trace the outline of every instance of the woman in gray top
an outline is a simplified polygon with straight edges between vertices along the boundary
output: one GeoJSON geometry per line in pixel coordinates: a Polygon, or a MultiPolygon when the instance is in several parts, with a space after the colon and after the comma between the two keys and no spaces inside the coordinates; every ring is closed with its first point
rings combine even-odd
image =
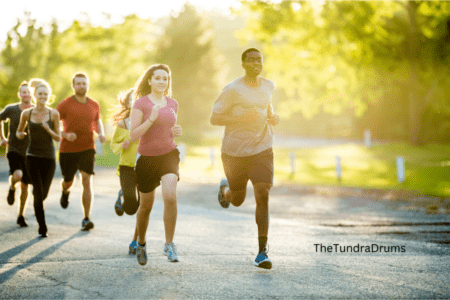
{"type": "Polygon", "coordinates": [[[28,134],[24,131],[28,124],[28,132],[30,141],[27,150],[26,163],[33,187],[34,205],[36,218],[39,225],[39,237],[47,237],[47,228],[45,220],[43,201],[47,198],[49,190],[54,174],[56,165],[55,160],[55,152],[53,140],[60,141],[61,137],[60,132],[60,120],[58,111],[47,106],[49,100],[51,96],[51,89],[49,84],[45,81],[41,79],[32,79],[29,84],[32,98],[37,107],[27,109],[22,112],[19,126],[16,133],[17,139],[22,139],[28,134]]]}

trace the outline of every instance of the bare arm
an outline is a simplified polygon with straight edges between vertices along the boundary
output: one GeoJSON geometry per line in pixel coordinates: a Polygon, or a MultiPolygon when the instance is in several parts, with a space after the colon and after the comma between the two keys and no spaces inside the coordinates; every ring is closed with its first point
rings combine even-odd
{"type": "Polygon", "coordinates": [[[105,136],[103,124],[101,119],[100,117],[97,121],[97,132],[99,136],[99,141],[100,139],[101,143],[104,143],[106,139],[105,136]]]}
{"type": "Polygon", "coordinates": [[[273,111],[272,103],[270,103],[267,110],[267,122],[272,125],[274,126],[278,124],[279,122],[279,117],[277,113],[276,115],[273,111]]]}
{"type": "Polygon", "coordinates": [[[25,109],[27,110],[22,111],[18,128],[16,132],[16,136],[18,139],[22,139],[28,134],[24,131],[27,125],[29,116],[29,109],[25,109]]]}
{"type": "Polygon", "coordinates": [[[141,138],[142,135],[152,126],[153,122],[154,121],[150,121],[151,115],[149,119],[143,120],[143,113],[141,110],[133,108],[134,109],[131,109],[130,121],[131,119],[130,132],[130,142],[133,142],[141,138]]]}
{"type": "Polygon", "coordinates": [[[52,109],[52,114],[51,112],[54,130],[53,130],[48,126],[47,122],[44,122],[42,125],[43,128],[49,133],[53,140],[57,141],[58,143],[61,139],[60,126],[59,127],[60,121],[59,112],[56,110],[52,109]]]}
{"type": "Polygon", "coordinates": [[[0,132],[1,139],[0,146],[5,148],[8,143],[8,141],[4,135],[4,120],[2,120],[0,121],[1,123],[1,134],[0,132]]]}

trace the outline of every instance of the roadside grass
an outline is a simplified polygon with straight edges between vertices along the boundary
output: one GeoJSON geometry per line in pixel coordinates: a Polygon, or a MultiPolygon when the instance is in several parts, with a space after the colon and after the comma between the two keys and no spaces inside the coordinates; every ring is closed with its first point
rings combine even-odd
{"type": "MultiPolygon", "coordinates": [[[[429,145],[421,147],[412,146],[405,143],[390,143],[375,145],[368,149],[363,145],[349,143],[349,144],[310,148],[293,149],[287,148],[274,148],[275,166],[275,182],[306,185],[321,185],[406,190],[419,192],[428,195],[450,197],[450,145],[429,145]],[[402,184],[397,182],[396,156],[402,156],[405,160],[405,180],[402,184]],[[341,157],[341,181],[337,179],[336,164],[336,156],[341,157]],[[295,173],[293,173],[290,158],[290,152],[295,154],[295,173]]],[[[220,154],[220,147],[214,142],[214,164],[211,163],[211,147],[204,145],[197,146],[186,145],[186,159],[180,166],[181,177],[185,174],[196,181],[207,182],[215,182],[224,175],[220,154]]],[[[103,156],[98,156],[95,163],[105,166],[118,166],[119,156],[113,154],[107,141],[104,145],[103,156]]]]}

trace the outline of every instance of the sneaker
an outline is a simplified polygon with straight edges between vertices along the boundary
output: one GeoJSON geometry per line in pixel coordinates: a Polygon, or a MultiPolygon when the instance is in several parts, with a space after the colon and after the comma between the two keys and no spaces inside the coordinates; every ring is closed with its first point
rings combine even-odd
{"type": "Polygon", "coordinates": [[[38,236],[38,238],[47,238],[48,237],[47,233],[39,233],[38,236]]]}
{"type": "Polygon", "coordinates": [[[61,197],[60,202],[62,208],[65,209],[68,207],[69,202],[69,198],[70,192],[66,193],[65,194],[63,190],[61,197]]]}
{"type": "Polygon", "coordinates": [[[26,222],[25,223],[25,218],[23,216],[19,216],[17,220],[17,224],[21,227],[26,227],[28,226],[26,222]]]}
{"type": "Polygon", "coordinates": [[[9,205],[13,205],[15,200],[15,190],[14,190],[10,188],[8,193],[7,200],[7,201],[9,205]]]}
{"type": "Polygon", "coordinates": [[[93,228],[94,228],[94,223],[88,219],[86,219],[86,218],[82,220],[82,225],[81,230],[84,231],[88,231],[93,228]]]}
{"type": "Polygon", "coordinates": [[[129,254],[132,255],[136,255],[137,243],[136,241],[132,241],[129,246],[129,254]]]}
{"type": "Polygon", "coordinates": [[[124,212],[123,209],[122,205],[121,198],[123,194],[122,190],[120,190],[118,194],[118,197],[114,207],[115,209],[115,211],[118,216],[122,216],[124,212]]]}
{"type": "Polygon", "coordinates": [[[223,194],[222,189],[222,188],[226,186],[227,187],[229,186],[226,178],[223,178],[220,182],[220,187],[218,195],[218,200],[220,204],[223,208],[228,208],[230,204],[230,202],[228,202],[223,194]]]}
{"type": "Polygon", "coordinates": [[[270,259],[268,257],[268,248],[266,247],[258,254],[253,264],[258,267],[266,269],[271,269],[272,267],[272,263],[270,259]]]}
{"type": "Polygon", "coordinates": [[[163,255],[168,256],[169,254],[169,245],[165,244],[164,243],[163,255]]]}
{"type": "Polygon", "coordinates": [[[136,254],[137,260],[140,265],[146,265],[147,263],[147,256],[146,245],[142,246],[138,244],[137,243],[136,254]]]}
{"type": "Polygon", "coordinates": [[[168,250],[167,251],[168,261],[171,262],[179,262],[178,256],[176,252],[176,246],[172,241],[171,243],[167,245],[168,250]]]}

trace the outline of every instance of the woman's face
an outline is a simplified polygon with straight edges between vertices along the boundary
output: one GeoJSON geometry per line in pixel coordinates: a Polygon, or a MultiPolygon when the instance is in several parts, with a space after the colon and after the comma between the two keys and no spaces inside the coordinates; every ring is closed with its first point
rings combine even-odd
{"type": "Polygon", "coordinates": [[[164,94],[167,91],[169,83],[169,76],[167,72],[162,69],[158,69],[153,72],[153,74],[151,78],[148,82],[151,87],[152,92],[160,93],[164,94]]]}
{"type": "Polygon", "coordinates": [[[36,103],[46,104],[48,99],[49,99],[50,94],[48,89],[45,87],[41,86],[36,89],[35,94],[36,103]]]}

